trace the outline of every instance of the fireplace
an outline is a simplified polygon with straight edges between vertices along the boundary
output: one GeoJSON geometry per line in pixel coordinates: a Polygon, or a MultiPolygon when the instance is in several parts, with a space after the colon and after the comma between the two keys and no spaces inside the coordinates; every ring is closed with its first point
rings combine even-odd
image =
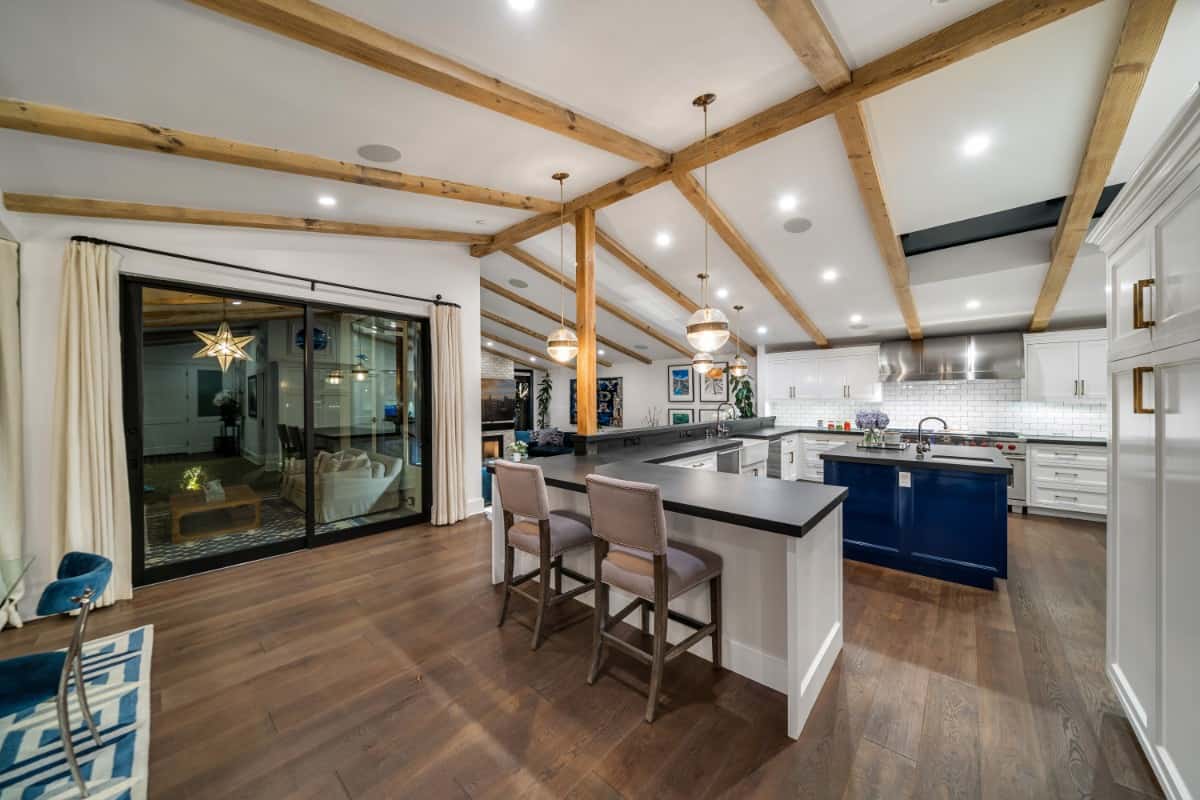
{"type": "Polygon", "coordinates": [[[482,435],[482,457],[485,461],[489,459],[503,458],[504,438],[503,433],[496,433],[482,435]]]}

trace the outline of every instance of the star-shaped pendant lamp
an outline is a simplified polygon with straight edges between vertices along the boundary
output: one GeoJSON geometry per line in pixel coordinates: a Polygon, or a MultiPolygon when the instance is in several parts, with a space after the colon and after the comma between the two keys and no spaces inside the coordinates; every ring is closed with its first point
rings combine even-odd
{"type": "Polygon", "coordinates": [[[192,331],[205,345],[194,354],[193,358],[213,357],[217,359],[223,372],[227,371],[229,365],[235,360],[249,360],[249,355],[243,348],[254,340],[255,336],[234,336],[227,322],[223,319],[216,333],[210,334],[196,330],[192,331]]]}

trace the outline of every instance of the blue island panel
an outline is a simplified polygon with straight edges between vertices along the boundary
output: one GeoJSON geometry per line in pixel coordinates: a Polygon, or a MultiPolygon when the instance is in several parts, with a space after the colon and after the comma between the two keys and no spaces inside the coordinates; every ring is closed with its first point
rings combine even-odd
{"type": "Polygon", "coordinates": [[[1007,578],[1007,475],[921,468],[909,470],[890,465],[824,460],[824,483],[850,489],[843,509],[844,557],[946,580],[991,589],[995,578],[1007,578]],[[906,472],[911,486],[900,487],[900,473],[906,472]]]}

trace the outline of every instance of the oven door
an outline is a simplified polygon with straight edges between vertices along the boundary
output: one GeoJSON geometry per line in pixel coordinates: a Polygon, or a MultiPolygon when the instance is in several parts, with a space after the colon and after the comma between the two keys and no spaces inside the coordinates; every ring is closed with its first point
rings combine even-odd
{"type": "Polygon", "coordinates": [[[1010,484],[1008,488],[1008,505],[1024,507],[1027,503],[1027,464],[1025,456],[1007,456],[1007,460],[1013,469],[1010,484]]]}

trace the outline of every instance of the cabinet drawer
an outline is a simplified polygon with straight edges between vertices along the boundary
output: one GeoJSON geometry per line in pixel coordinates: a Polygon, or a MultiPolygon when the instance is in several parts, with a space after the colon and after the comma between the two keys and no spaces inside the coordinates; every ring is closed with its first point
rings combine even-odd
{"type": "Polygon", "coordinates": [[[1077,489],[1051,488],[1035,484],[1032,489],[1032,496],[1030,500],[1030,505],[1040,507],[1051,508],[1095,514],[1107,514],[1107,497],[1105,493],[1077,489]]]}
{"type": "Polygon", "coordinates": [[[1092,469],[1107,470],[1107,449],[1102,447],[1076,448],[1064,446],[1039,446],[1031,448],[1031,460],[1035,468],[1062,466],[1092,469]]]}
{"type": "Polygon", "coordinates": [[[1032,471],[1031,477],[1035,484],[1057,487],[1070,486],[1078,486],[1092,492],[1107,493],[1107,470],[1069,466],[1054,466],[1036,465],[1032,471]]]}
{"type": "Polygon", "coordinates": [[[710,471],[717,471],[717,458],[715,453],[688,458],[665,462],[664,466],[669,466],[710,471]]]}
{"type": "Polygon", "coordinates": [[[780,450],[785,453],[789,452],[793,452],[798,449],[799,443],[799,437],[788,436],[780,439],[780,450]]]}

